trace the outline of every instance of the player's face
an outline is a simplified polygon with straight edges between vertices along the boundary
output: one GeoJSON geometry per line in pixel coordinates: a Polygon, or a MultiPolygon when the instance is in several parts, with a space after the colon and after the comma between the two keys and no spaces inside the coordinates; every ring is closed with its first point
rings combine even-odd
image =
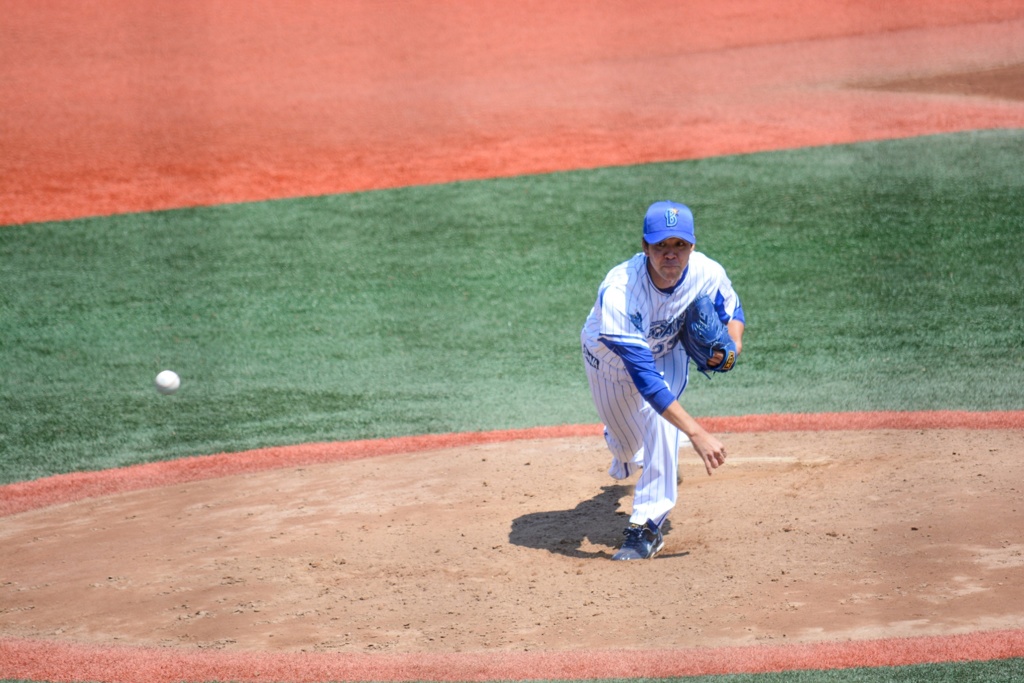
{"type": "Polygon", "coordinates": [[[655,285],[660,288],[670,288],[678,282],[686,267],[694,245],[678,238],[671,238],[655,244],[643,243],[643,250],[648,259],[648,271],[655,285]]]}

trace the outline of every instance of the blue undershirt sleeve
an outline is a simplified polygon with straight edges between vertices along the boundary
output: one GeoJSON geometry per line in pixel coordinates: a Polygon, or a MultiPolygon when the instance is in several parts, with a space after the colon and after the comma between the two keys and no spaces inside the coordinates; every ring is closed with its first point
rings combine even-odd
{"type": "Polygon", "coordinates": [[[677,399],[667,385],[663,377],[657,370],[650,350],[644,347],[624,344],[616,344],[602,338],[603,343],[612,351],[623,360],[626,369],[641,395],[660,415],[677,399]]]}

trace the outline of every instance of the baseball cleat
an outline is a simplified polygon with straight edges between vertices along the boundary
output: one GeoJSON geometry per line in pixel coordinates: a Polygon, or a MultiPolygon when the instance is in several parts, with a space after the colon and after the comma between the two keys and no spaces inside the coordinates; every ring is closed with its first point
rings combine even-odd
{"type": "Polygon", "coordinates": [[[651,559],[664,547],[663,536],[658,526],[649,520],[644,525],[630,524],[623,532],[626,538],[621,548],[611,559],[616,561],[623,560],[651,559]]]}

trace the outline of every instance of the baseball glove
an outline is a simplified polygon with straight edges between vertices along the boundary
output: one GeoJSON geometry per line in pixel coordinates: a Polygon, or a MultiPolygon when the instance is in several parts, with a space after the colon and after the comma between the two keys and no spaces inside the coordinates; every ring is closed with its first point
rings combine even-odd
{"type": "Polygon", "coordinates": [[[726,327],[719,318],[712,302],[705,294],[697,297],[685,311],[678,337],[686,352],[700,371],[710,378],[709,372],[727,372],[733,368],[736,360],[736,345],[729,335],[726,327]],[[723,358],[714,368],[709,366],[716,351],[723,351],[723,358]]]}

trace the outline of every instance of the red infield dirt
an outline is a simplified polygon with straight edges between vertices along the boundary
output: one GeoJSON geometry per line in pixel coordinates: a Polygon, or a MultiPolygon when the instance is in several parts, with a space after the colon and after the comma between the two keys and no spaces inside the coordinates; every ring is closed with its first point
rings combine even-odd
{"type": "MultiPolygon", "coordinates": [[[[730,463],[709,479],[686,452],[681,497],[662,556],[649,563],[612,563],[631,492],[604,475],[607,457],[596,426],[290,447],[50,478],[0,488],[0,677],[50,680],[147,681],[463,680],[661,676],[1024,656],[1024,547],[1020,543],[1024,413],[939,412],[707,418],[729,445],[730,463]]],[[[0,114],[0,224],[8,224],[898,137],[1024,125],[1024,8],[1017,2],[814,3],[677,2],[619,2],[359,3],[179,2],[145,3],[11,3],[0,27],[0,74],[7,94],[0,114]]]]}
{"type": "Polygon", "coordinates": [[[111,0],[98,5],[67,1],[5,3],[0,28],[0,225],[7,224],[573,169],[1021,125],[1024,6],[1019,0],[932,0],[824,3],[813,0],[719,0],[628,2],[621,0],[501,0],[439,3],[433,0],[269,2],[154,0],[145,3],[111,0]],[[888,86],[920,78],[901,91],[888,86]]]}

